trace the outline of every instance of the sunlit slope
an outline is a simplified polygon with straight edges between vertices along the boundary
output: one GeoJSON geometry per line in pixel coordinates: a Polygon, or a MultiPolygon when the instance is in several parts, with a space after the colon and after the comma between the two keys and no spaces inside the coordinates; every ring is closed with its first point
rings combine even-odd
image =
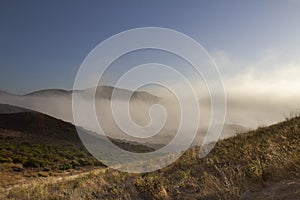
{"type": "MultiPolygon", "coordinates": [[[[177,162],[161,170],[152,173],[142,174],[131,174],[123,173],[113,170],[109,170],[102,174],[85,176],[80,178],[59,183],[42,185],[26,188],[18,188],[11,191],[8,197],[13,198],[24,198],[24,194],[28,195],[25,199],[38,199],[42,195],[47,199],[53,199],[60,198],[71,199],[76,197],[78,199],[238,199],[242,197],[244,199],[251,199],[251,193],[254,191],[258,192],[271,185],[292,180],[298,180],[300,176],[300,118],[298,117],[267,127],[262,128],[218,142],[215,148],[206,158],[200,159],[198,156],[198,149],[191,149],[184,154],[177,162]]],[[[282,190],[279,198],[294,199],[300,198],[300,194],[295,189],[295,185],[291,185],[288,191],[282,190]]]]}

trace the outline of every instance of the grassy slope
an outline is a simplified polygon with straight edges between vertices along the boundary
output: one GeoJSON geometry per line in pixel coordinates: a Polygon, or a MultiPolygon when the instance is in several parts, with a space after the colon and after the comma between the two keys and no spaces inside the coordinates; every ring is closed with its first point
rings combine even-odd
{"type": "Polygon", "coordinates": [[[20,188],[10,191],[8,198],[41,199],[104,199],[238,199],[242,194],[255,188],[257,190],[264,187],[267,183],[281,181],[300,177],[300,119],[299,117],[268,127],[262,128],[231,138],[218,142],[215,148],[205,159],[198,159],[198,149],[192,149],[188,151],[175,163],[161,170],[155,172],[140,175],[123,173],[113,170],[108,170],[104,173],[100,175],[89,175],[76,179],[53,184],[49,183],[28,188],[20,188]]]}
{"type": "MultiPolygon", "coordinates": [[[[25,112],[21,113],[0,114],[0,173],[1,177],[0,182],[0,187],[14,183],[16,179],[26,176],[47,176],[70,169],[82,170],[84,168],[89,168],[95,166],[100,166],[105,167],[101,163],[92,156],[89,153],[82,144],[76,132],[75,126],[71,124],[43,114],[36,112],[25,112]]],[[[128,143],[116,141],[116,144],[122,148],[137,152],[151,151],[153,149],[140,145],[133,145],[128,143]]]]}

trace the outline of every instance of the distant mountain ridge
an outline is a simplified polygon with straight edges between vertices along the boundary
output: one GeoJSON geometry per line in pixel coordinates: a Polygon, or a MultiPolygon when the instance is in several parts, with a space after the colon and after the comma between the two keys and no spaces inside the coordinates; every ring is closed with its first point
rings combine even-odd
{"type": "MultiPolygon", "coordinates": [[[[126,89],[115,88],[110,86],[98,86],[100,87],[80,90],[46,89],[33,92],[23,95],[17,95],[6,93],[7,92],[0,93],[0,104],[7,104],[21,107],[28,110],[37,111],[59,119],[75,124],[73,117],[72,99],[72,95],[75,94],[82,100],[91,100],[96,89],[95,101],[96,100],[97,111],[102,118],[102,128],[112,136],[110,137],[143,143],[150,142],[145,140],[135,140],[136,138],[129,137],[121,131],[114,122],[110,107],[110,101],[114,91],[118,93],[117,100],[126,100],[130,94],[131,96],[130,100],[134,103],[135,107],[132,107],[133,114],[135,115],[134,119],[143,124],[143,120],[148,120],[148,112],[150,107],[155,104],[166,103],[165,99],[151,94],[144,91],[137,91],[133,92],[126,89]]],[[[76,124],[89,130],[96,131],[98,130],[95,124],[92,123],[88,120],[91,116],[90,112],[84,113],[85,109],[83,107],[81,112],[83,117],[80,121],[76,121],[76,124]]],[[[156,137],[151,138],[151,142],[156,148],[156,145],[168,141],[174,136],[175,132],[167,127],[166,126],[164,133],[156,137]],[[166,133],[170,130],[170,134],[166,133]]],[[[222,135],[222,138],[230,137],[238,133],[245,132],[246,129],[238,125],[225,125],[222,135]]],[[[13,113],[23,111],[18,108],[11,109],[13,108],[6,109],[2,108],[2,113],[13,113]]],[[[173,124],[177,123],[170,120],[169,127],[173,128],[173,124]]],[[[198,140],[202,141],[202,135],[206,132],[202,131],[198,140]]],[[[1,112],[1,106],[0,108],[0,114],[1,112]]],[[[173,117],[171,112],[171,118],[173,117]]]]}
{"type": "Polygon", "coordinates": [[[22,96],[34,96],[49,95],[56,95],[65,94],[63,95],[68,94],[72,94],[73,91],[72,90],[56,89],[43,89],[45,90],[40,90],[28,93],[22,96]]]}
{"type": "MultiPolygon", "coordinates": [[[[152,105],[156,103],[160,100],[160,97],[155,96],[147,92],[141,91],[135,91],[133,92],[129,90],[111,87],[112,86],[99,86],[99,87],[73,91],[69,90],[57,89],[48,89],[32,92],[24,95],[20,95],[12,94],[5,92],[0,93],[0,104],[7,104],[17,106],[47,114],[56,118],[73,123],[74,124],[72,108],[73,94],[77,95],[81,101],[89,101],[93,100],[95,95],[96,104],[103,103],[108,104],[111,99],[114,90],[118,95],[114,100],[127,100],[130,95],[130,101],[145,105],[152,105]],[[96,95],[95,93],[96,88],[96,95]]],[[[86,124],[79,124],[82,126],[90,130],[94,128],[86,127],[86,124]]]]}
{"type": "MultiPolygon", "coordinates": [[[[113,91],[114,92],[120,94],[118,97],[122,98],[123,97],[129,95],[127,94],[132,94],[131,98],[136,99],[147,100],[151,100],[155,101],[159,100],[159,97],[149,93],[145,91],[132,91],[127,89],[117,88],[110,86],[98,86],[96,89],[96,97],[98,98],[111,99],[113,91]]],[[[78,90],[74,90],[54,89],[48,89],[40,90],[28,93],[24,95],[19,95],[21,96],[34,97],[51,96],[56,95],[71,96],[73,93],[85,95],[93,95],[92,91],[93,92],[96,88],[88,88],[86,89],[78,90]]]]}

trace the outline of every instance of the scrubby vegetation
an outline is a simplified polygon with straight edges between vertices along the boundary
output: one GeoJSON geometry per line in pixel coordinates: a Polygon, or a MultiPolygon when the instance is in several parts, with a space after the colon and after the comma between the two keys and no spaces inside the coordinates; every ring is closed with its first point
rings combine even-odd
{"type": "Polygon", "coordinates": [[[38,168],[42,170],[64,170],[81,166],[86,166],[101,165],[101,163],[91,156],[86,150],[83,146],[78,146],[69,144],[65,146],[52,144],[40,144],[29,142],[20,142],[14,141],[7,139],[2,139],[0,142],[0,163],[10,163],[21,164],[25,168],[38,168]]]}
{"type": "MultiPolygon", "coordinates": [[[[77,133],[74,125],[37,112],[24,112],[22,113],[0,114],[0,190],[20,182],[26,182],[27,179],[38,177],[60,176],[63,174],[73,174],[79,173],[96,168],[106,167],[90,154],[83,145],[77,133]]],[[[145,152],[152,151],[153,149],[142,145],[128,143],[130,142],[112,140],[115,144],[124,149],[135,152],[145,152]]],[[[87,132],[93,141],[94,137],[92,132],[87,132]]]]}
{"type": "MultiPolygon", "coordinates": [[[[1,114],[0,117],[0,163],[12,163],[21,164],[25,167],[40,168],[63,169],[73,168],[77,166],[84,166],[101,165],[101,163],[91,156],[84,147],[79,138],[74,125],[37,112],[25,112],[23,113],[1,114]]],[[[116,141],[112,140],[115,144],[124,149],[136,152],[144,152],[151,151],[154,149],[141,145],[133,144],[123,141],[116,141]]]]}
{"type": "Polygon", "coordinates": [[[255,188],[257,190],[264,187],[266,183],[284,180],[293,179],[300,176],[300,118],[298,117],[269,127],[262,128],[218,142],[213,151],[205,159],[199,159],[198,154],[198,148],[190,149],[175,163],[161,170],[152,173],[140,174],[132,174],[124,173],[113,170],[108,170],[104,173],[96,175],[91,174],[72,180],[68,180],[57,183],[49,183],[14,189],[8,194],[7,198],[18,199],[20,198],[25,199],[236,199],[240,198],[242,194],[255,188]]]}

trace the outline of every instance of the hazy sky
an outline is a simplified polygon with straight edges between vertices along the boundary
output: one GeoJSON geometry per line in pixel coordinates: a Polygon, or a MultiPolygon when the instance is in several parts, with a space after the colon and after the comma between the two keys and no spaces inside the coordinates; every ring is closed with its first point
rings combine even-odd
{"type": "Polygon", "coordinates": [[[98,43],[115,34],[128,29],[147,26],[155,26],[169,28],[182,32],[192,37],[205,47],[215,60],[224,76],[227,87],[240,85],[232,91],[238,91],[242,88],[249,87],[249,83],[255,83],[249,90],[259,87],[264,91],[270,89],[270,83],[276,86],[272,91],[281,88],[284,92],[290,83],[295,88],[288,88],[294,92],[298,92],[300,64],[300,1],[294,0],[277,1],[273,0],[225,1],[176,1],[172,0],[158,1],[60,1],[32,1],[0,0],[0,90],[16,93],[24,93],[35,90],[47,88],[60,88],[71,89],[77,71],[84,58],[98,43]]]}

